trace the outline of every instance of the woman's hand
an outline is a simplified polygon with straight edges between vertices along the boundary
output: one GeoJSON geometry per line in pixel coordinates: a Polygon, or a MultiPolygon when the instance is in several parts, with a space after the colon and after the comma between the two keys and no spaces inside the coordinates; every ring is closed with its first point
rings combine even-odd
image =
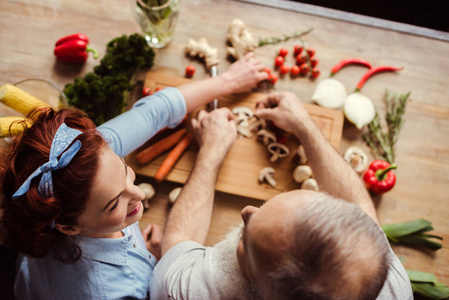
{"type": "Polygon", "coordinates": [[[260,60],[254,58],[254,52],[248,53],[242,58],[233,63],[226,72],[221,75],[228,83],[231,83],[232,90],[229,91],[229,93],[235,93],[246,92],[255,87],[256,87],[259,82],[268,78],[268,73],[264,71],[265,67],[260,60]]]}
{"type": "Polygon", "coordinates": [[[142,234],[147,248],[156,258],[159,261],[161,257],[161,243],[163,234],[158,224],[149,224],[142,230],[142,234]]]}
{"type": "Polygon", "coordinates": [[[221,164],[227,153],[231,148],[237,136],[237,132],[233,113],[227,108],[220,108],[208,113],[202,110],[198,113],[197,119],[192,119],[192,125],[195,136],[200,147],[200,152],[211,156],[211,159],[221,164]]]}

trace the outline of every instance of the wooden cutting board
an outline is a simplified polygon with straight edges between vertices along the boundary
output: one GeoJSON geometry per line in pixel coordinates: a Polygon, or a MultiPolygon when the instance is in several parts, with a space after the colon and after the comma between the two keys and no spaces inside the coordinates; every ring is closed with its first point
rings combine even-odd
{"type": "MultiPolygon", "coordinates": [[[[292,172],[299,163],[299,158],[296,152],[299,142],[294,136],[288,134],[286,146],[290,149],[290,155],[273,163],[269,161],[270,155],[265,146],[257,140],[254,133],[252,138],[238,137],[233,147],[228,154],[220,171],[216,187],[217,191],[263,200],[267,200],[282,192],[298,188],[299,184],[292,179],[292,172]],[[275,168],[275,179],[277,183],[274,188],[266,183],[259,183],[258,178],[259,171],[268,166],[275,168]]],[[[305,107],[313,119],[333,146],[338,149],[341,140],[343,124],[343,115],[341,111],[333,110],[310,104],[304,103],[305,107]]],[[[197,144],[192,144],[178,161],[166,179],[178,183],[185,183],[194,163],[198,149],[197,144]]],[[[228,107],[245,106],[254,111],[257,101],[266,95],[259,93],[245,93],[227,96],[219,99],[219,107],[228,107]]],[[[177,77],[155,72],[148,72],[144,85],[154,91],[158,87],[176,86],[192,81],[189,79],[177,77]]],[[[151,144],[151,140],[147,144],[128,156],[127,161],[137,174],[153,177],[168,153],[162,155],[147,165],[141,166],[135,161],[135,154],[141,149],[151,144]]],[[[192,117],[197,115],[193,112],[192,117]]]]}

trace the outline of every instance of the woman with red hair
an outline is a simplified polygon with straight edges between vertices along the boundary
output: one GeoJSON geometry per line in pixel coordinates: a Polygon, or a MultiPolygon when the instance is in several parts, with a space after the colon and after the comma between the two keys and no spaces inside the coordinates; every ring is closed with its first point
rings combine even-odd
{"type": "Polygon", "coordinates": [[[145,195],[134,183],[135,175],[122,158],[144,143],[163,127],[176,127],[186,114],[222,95],[246,91],[268,77],[261,62],[253,59],[253,54],[248,54],[219,76],[191,83],[175,88],[166,88],[135,103],[132,109],[96,128],[93,122],[82,112],[73,108],[62,109],[58,111],[48,108],[34,111],[35,123],[18,136],[2,151],[0,175],[2,180],[1,201],[1,241],[20,252],[15,283],[16,299],[112,299],[127,298],[144,299],[149,297],[149,282],[157,258],[148,251],[148,237],[143,237],[137,224],[143,212],[141,201],[145,195]]]}

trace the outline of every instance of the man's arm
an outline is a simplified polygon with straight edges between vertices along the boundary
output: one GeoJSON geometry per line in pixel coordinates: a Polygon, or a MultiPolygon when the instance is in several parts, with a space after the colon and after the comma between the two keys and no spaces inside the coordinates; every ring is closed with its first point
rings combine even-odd
{"type": "Polygon", "coordinates": [[[236,138],[237,134],[233,114],[228,108],[222,108],[209,113],[202,111],[198,114],[198,119],[192,119],[192,126],[198,143],[200,148],[196,161],[189,177],[174,205],[168,217],[162,242],[162,256],[172,247],[180,242],[189,240],[204,244],[209,229],[212,211],[215,187],[220,167],[227,153],[232,146],[236,138]]]}
{"type": "Polygon", "coordinates": [[[350,166],[332,146],[327,140],[308,114],[298,98],[293,93],[276,93],[268,96],[266,100],[262,101],[259,105],[256,113],[259,117],[271,120],[278,126],[293,133],[301,142],[307,155],[308,162],[319,185],[321,190],[335,197],[343,199],[355,203],[379,224],[375,209],[371,199],[365,187],[359,177],[350,166]]]}

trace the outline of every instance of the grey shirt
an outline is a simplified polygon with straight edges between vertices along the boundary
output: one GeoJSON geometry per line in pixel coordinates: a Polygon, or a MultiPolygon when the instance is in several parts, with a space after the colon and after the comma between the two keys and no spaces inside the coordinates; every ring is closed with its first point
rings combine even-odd
{"type": "MultiPolygon", "coordinates": [[[[205,247],[196,242],[186,241],[178,244],[173,247],[163,256],[154,269],[150,285],[151,300],[169,299],[245,299],[242,295],[241,291],[233,291],[229,282],[221,272],[214,257],[218,252],[213,247],[205,247]]],[[[388,276],[383,288],[377,299],[381,300],[413,300],[413,295],[410,282],[407,274],[403,266],[390,247],[391,264],[388,276]]],[[[236,274],[237,281],[242,274],[236,274]]]]}

